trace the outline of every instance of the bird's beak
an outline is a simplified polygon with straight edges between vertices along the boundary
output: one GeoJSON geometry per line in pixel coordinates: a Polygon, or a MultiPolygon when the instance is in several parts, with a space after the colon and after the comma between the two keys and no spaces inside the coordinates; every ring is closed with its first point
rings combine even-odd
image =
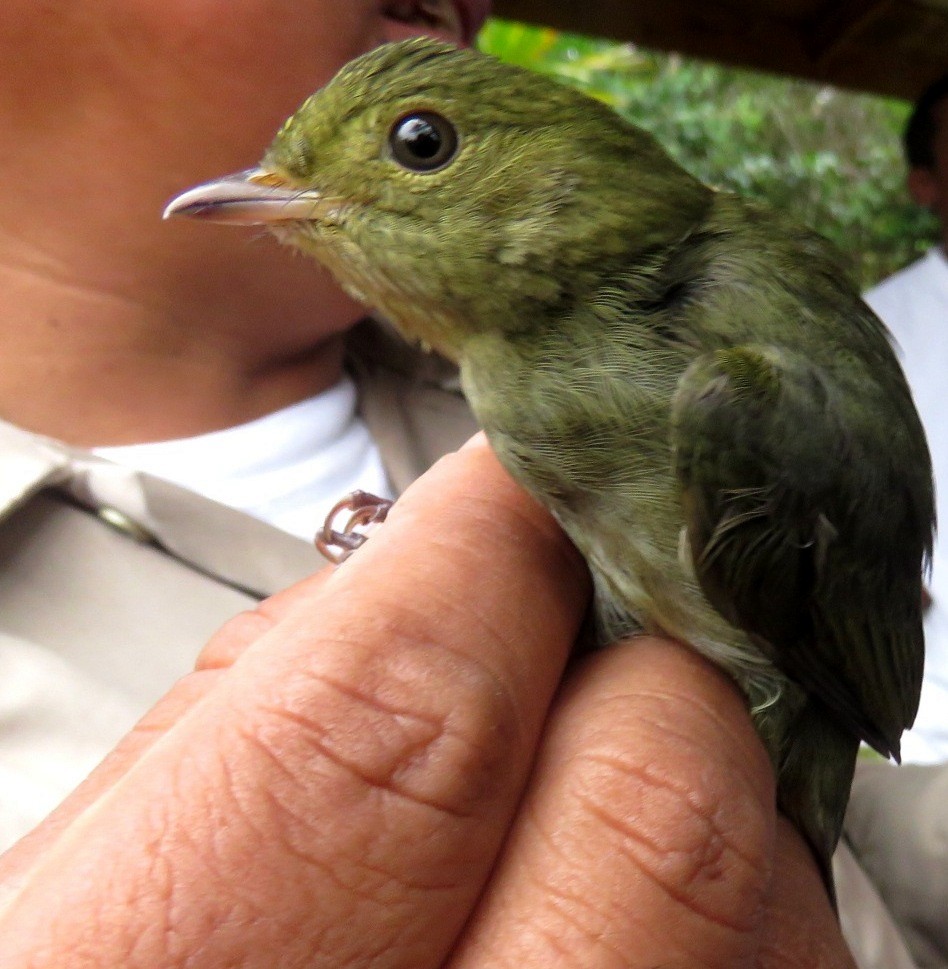
{"type": "Polygon", "coordinates": [[[318,192],[294,189],[271,172],[255,168],[224,177],[195,187],[172,199],[164,210],[163,218],[187,217],[225,224],[244,225],[270,225],[278,222],[315,220],[326,216],[327,202],[318,192]]]}

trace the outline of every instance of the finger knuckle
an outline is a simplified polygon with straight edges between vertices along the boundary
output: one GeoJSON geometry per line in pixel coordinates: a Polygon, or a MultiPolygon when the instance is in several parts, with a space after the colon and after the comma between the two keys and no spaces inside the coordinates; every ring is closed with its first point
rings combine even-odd
{"type": "Polygon", "coordinates": [[[369,795],[385,803],[423,805],[439,813],[460,816],[476,814],[495,796],[503,772],[499,769],[519,731],[518,718],[508,690],[490,670],[470,657],[457,655],[442,647],[413,640],[410,644],[394,644],[386,657],[352,657],[353,644],[340,644],[339,651],[327,648],[318,666],[298,673],[294,682],[284,684],[276,697],[261,698],[252,730],[257,744],[279,763],[285,775],[301,785],[330,783],[337,792],[363,799],[369,795]],[[334,663],[331,653],[351,652],[347,660],[334,663]]]}
{"type": "MultiPolygon", "coordinates": [[[[609,834],[618,852],[645,878],[678,907],[705,922],[711,922],[743,934],[757,930],[769,882],[770,859],[768,829],[758,803],[740,796],[729,777],[710,764],[700,744],[692,745],[686,736],[666,738],[674,747],[673,768],[652,756],[653,748],[611,747],[587,752],[578,794],[585,810],[609,834]]],[[[664,716],[657,722],[668,723],[664,716]]]]}

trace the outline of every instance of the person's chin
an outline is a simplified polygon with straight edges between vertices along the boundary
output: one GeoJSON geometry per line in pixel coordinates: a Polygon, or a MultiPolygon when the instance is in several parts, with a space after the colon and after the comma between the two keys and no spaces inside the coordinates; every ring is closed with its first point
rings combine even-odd
{"type": "Polygon", "coordinates": [[[455,44],[470,44],[483,19],[483,13],[489,5],[485,0],[388,0],[385,6],[385,40],[391,42],[401,41],[416,36],[430,36],[455,44]]]}

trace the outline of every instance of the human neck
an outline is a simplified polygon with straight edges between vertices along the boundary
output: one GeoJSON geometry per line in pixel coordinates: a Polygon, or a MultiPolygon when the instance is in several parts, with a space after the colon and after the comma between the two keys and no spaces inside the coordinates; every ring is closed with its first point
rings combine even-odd
{"type": "Polygon", "coordinates": [[[342,322],[353,310],[333,296],[318,310],[306,293],[305,282],[317,289],[318,277],[297,281],[293,266],[285,279],[273,252],[258,252],[260,277],[249,271],[224,278],[230,288],[214,284],[214,265],[208,267],[206,290],[166,272],[134,280],[112,261],[106,281],[68,272],[68,264],[22,245],[14,252],[0,233],[0,333],[5,361],[0,371],[0,417],[28,429],[80,446],[115,445],[190,436],[249,421],[317,393],[337,383],[342,371],[342,322]],[[266,286],[268,272],[276,276],[273,288],[266,286]]]}

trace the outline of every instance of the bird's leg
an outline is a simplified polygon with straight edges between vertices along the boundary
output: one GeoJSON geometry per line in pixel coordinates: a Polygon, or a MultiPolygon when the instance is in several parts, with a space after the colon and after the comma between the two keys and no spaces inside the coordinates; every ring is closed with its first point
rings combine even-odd
{"type": "Polygon", "coordinates": [[[335,564],[341,564],[367,540],[373,527],[384,522],[394,502],[357,489],[347,495],[332,508],[326,518],[322,528],[315,537],[315,545],[324,557],[335,564]],[[341,531],[334,528],[336,518],[345,512],[349,512],[349,517],[341,531]]]}

